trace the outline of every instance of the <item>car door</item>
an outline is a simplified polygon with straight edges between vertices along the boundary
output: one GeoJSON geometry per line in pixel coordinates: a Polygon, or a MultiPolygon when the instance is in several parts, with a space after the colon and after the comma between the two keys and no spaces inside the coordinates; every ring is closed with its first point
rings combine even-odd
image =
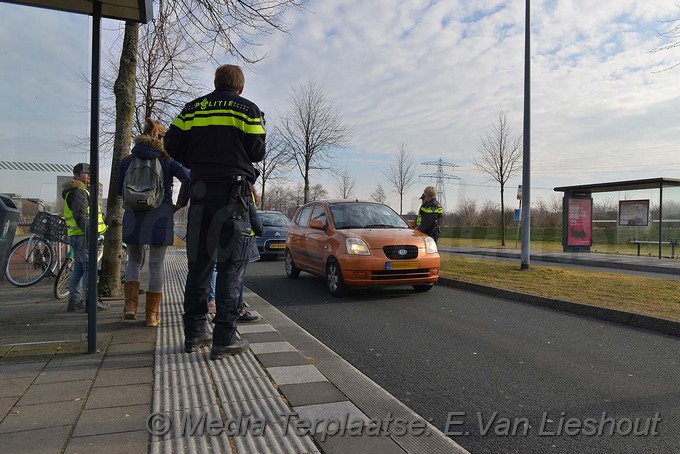
{"type": "MultiPolygon", "coordinates": [[[[320,274],[325,273],[325,266],[329,248],[328,233],[324,230],[309,227],[306,241],[309,254],[310,265],[320,274]]],[[[320,221],[327,227],[327,215],[323,204],[317,202],[313,207],[310,217],[310,222],[314,220],[320,221]]]]}
{"type": "Polygon", "coordinates": [[[289,230],[288,239],[288,247],[293,257],[295,264],[300,268],[309,269],[311,265],[307,244],[307,240],[309,229],[308,225],[313,206],[311,204],[301,208],[295,220],[295,225],[289,230]]]}

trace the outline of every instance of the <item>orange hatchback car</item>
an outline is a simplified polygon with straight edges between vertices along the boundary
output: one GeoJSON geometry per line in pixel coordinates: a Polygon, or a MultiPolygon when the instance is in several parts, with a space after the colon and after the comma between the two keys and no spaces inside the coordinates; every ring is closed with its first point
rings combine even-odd
{"type": "Polygon", "coordinates": [[[340,296],[348,293],[349,287],[362,286],[409,284],[418,292],[428,291],[439,278],[440,258],[435,241],[421,232],[413,230],[391,207],[379,203],[343,200],[311,202],[299,208],[295,214],[287,236],[285,251],[285,268],[288,278],[296,279],[302,271],[325,277],[330,294],[340,296]]]}

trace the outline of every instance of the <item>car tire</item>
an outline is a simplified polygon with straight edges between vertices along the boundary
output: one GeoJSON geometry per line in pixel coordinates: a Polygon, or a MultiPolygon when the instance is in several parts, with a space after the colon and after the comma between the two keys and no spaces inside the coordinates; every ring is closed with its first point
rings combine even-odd
{"type": "Polygon", "coordinates": [[[334,259],[329,259],[326,266],[326,280],[328,289],[332,296],[338,297],[347,295],[349,291],[348,287],[345,284],[342,277],[342,273],[338,262],[334,259]]]}
{"type": "Polygon", "coordinates": [[[412,285],[413,289],[418,293],[426,292],[432,289],[434,285],[432,284],[415,284],[417,285],[412,285]]]}
{"type": "Polygon", "coordinates": [[[291,279],[295,279],[299,277],[301,270],[295,266],[292,255],[289,249],[286,248],[284,258],[286,275],[291,279]]]}

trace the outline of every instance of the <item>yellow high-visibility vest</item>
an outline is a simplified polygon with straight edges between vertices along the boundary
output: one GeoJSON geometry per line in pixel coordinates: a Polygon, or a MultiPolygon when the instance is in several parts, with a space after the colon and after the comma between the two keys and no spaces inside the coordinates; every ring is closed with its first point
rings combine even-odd
{"type": "MultiPolygon", "coordinates": [[[[67,201],[68,195],[73,189],[67,192],[65,199],[64,210],[64,216],[68,230],[68,236],[84,235],[84,232],[79,228],[73,215],[72,211],[68,205],[67,201]]],[[[100,206],[98,204],[98,233],[101,234],[105,232],[106,228],[100,206]]],[[[82,188],[73,188],[76,189],[80,189],[84,190],[87,194],[89,201],[90,194],[89,190],[82,188]]],[[[88,204],[88,216],[90,209],[88,204]]]]}

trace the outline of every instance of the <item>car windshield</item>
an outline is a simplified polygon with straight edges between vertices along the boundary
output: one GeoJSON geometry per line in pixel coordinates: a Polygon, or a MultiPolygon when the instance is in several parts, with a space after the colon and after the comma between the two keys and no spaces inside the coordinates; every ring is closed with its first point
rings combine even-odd
{"type": "Polygon", "coordinates": [[[395,212],[390,208],[382,204],[354,202],[356,203],[340,203],[330,205],[330,212],[333,223],[336,229],[380,228],[408,228],[406,222],[395,212]]]}
{"type": "Polygon", "coordinates": [[[267,213],[263,212],[259,212],[258,216],[263,227],[290,227],[290,221],[283,213],[273,212],[269,212],[267,213]]]}

